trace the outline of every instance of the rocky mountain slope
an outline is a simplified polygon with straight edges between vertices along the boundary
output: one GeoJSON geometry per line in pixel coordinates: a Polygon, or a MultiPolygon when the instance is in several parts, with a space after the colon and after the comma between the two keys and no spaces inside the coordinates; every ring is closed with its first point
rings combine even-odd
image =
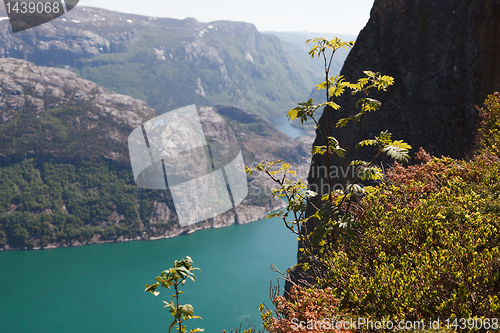
{"type": "MultiPolygon", "coordinates": [[[[0,248],[33,248],[75,245],[129,239],[150,239],[173,236],[203,228],[219,227],[236,223],[244,223],[261,218],[271,210],[283,204],[279,201],[273,201],[269,196],[269,183],[262,179],[249,179],[249,195],[242,205],[213,219],[183,228],[179,226],[171,196],[169,191],[144,190],[136,187],[131,170],[127,139],[132,130],[158,114],[144,102],[112,92],[92,82],[78,78],[76,74],[66,69],[40,67],[24,60],[0,58],[0,248]]],[[[261,116],[253,112],[227,105],[200,107],[199,112],[205,134],[211,137],[225,135],[219,128],[225,122],[234,134],[231,139],[238,142],[247,165],[266,159],[283,159],[297,166],[306,166],[308,161],[307,149],[277,130],[261,116]]]]}
{"type": "MultiPolygon", "coordinates": [[[[229,104],[252,110],[267,116],[281,116],[297,102],[306,99],[311,89],[309,74],[282,49],[279,39],[274,36],[259,33],[253,24],[224,21],[201,23],[194,19],[179,20],[175,19],[147,17],[109,11],[102,9],[78,6],[66,15],[41,26],[14,34],[9,29],[9,20],[0,20],[0,57],[10,57],[28,60],[42,66],[62,67],[68,66],[82,77],[114,91],[145,101],[160,113],[191,104],[210,106],[218,104],[229,104]]],[[[0,10],[0,17],[6,16],[3,6],[0,10]]]]}

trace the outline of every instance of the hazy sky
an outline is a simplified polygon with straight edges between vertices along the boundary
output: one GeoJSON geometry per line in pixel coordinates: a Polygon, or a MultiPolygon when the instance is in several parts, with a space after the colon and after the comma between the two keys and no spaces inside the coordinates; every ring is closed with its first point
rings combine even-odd
{"type": "Polygon", "coordinates": [[[369,14],[374,0],[239,0],[120,0],[80,0],[79,5],[97,7],[123,12],[151,16],[183,19],[187,17],[193,17],[202,22],[208,22],[218,20],[228,20],[254,23],[259,31],[303,31],[346,34],[357,34],[365,25],[369,18],[369,14]]]}

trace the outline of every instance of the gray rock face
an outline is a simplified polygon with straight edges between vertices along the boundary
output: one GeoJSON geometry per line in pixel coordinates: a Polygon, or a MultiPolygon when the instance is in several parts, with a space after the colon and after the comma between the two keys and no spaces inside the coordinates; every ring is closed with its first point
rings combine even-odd
{"type": "MultiPolygon", "coordinates": [[[[200,39],[196,41],[191,43],[186,43],[185,48],[186,55],[185,57],[186,63],[190,64],[205,63],[208,68],[217,68],[220,72],[220,76],[227,86],[231,83],[231,79],[229,77],[228,72],[223,59],[220,56],[216,48],[204,44],[200,39]]],[[[201,79],[200,84],[201,86],[201,79]]]]}
{"type": "Polygon", "coordinates": [[[64,104],[70,104],[76,101],[93,101],[96,107],[109,114],[132,127],[136,127],[142,123],[143,118],[151,117],[156,114],[154,110],[148,107],[146,102],[137,100],[125,95],[117,94],[101,87],[90,81],[78,78],[76,74],[65,69],[44,67],[37,66],[27,61],[15,59],[3,58],[0,62],[0,109],[4,117],[4,122],[8,122],[9,116],[9,111],[18,111],[25,105],[31,105],[37,109],[52,108],[58,107],[64,104]],[[117,110],[121,106],[131,109],[122,113],[117,110]]]}
{"type": "MultiPolygon", "coordinates": [[[[130,130],[142,124],[143,120],[153,117],[157,113],[144,102],[125,95],[117,94],[101,87],[92,82],[78,78],[73,72],[63,69],[36,66],[28,61],[15,59],[3,58],[0,62],[0,124],[8,124],[25,106],[37,119],[46,110],[64,106],[70,106],[80,102],[87,103],[87,114],[82,114],[75,118],[73,122],[75,129],[84,126],[89,130],[93,128],[101,128],[102,139],[116,142],[126,148],[127,137],[129,133],[116,130],[120,126],[124,126],[130,130]],[[83,118],[89,119],[83,123],[83,118]]],[[[107,152],[106,157],[112,160],[128,163],[128,153],[126,149],[107,152]]],[[[50,132],[43,139],[48,140],[52,139],[50,132]]],[[[8,153],[10,147],[6,147],[2,154],[8,153]]],[[[45,153],[41,151],[37,153],[45,153]]]]}
{"type": "MultiPolygon", "coordinates": [[[[382,104],[381,110],[365,115],[362,124],[362,139],[372,138],[385,129],[393,133],[393,139],[402,139],[409,143],[415,153],[421,146],[429,153],[438,157],[443,155],[455,158],[466,158],[471,157],[477,112],[474,106],[482,102],[488,94],[500,89],[500,0],[460,1],[445,0],[441,1],[421,0],[417,1],[397,0],[375,0],[370,19],[360,34],[344,65],[341,74],[345,76],[347,81],[354,82],[364,76],[363,71],[368,70],[392,76],[396,83],[385,92],[370,92],[371,96],[380,100],[382,104]]],[[[354,144],[359,141],[358,124],[353,124],[341,129],[334,129],[337,119],[359,112],[353,106],[359,97],[346,94],[336,101],[343,107],[338,111],[331,111],[330,132],[350,154],[346,160],[355,158],[354,144]]],[[[360,150],[360,158],[371,160],[374,151],[360,150]]],[[[322,157],[314,157],[312,169],[325,164],[322,157]]],[[[319,122],[326,130],[326,112],[319,122]]],[[[343,165],[344,160],[336,159],[332,165],[343,165]]],[[[313,177],[310,182],[320,182],[320,177],[313,177]]],[[[316,144],[323,143],[318,135],[316,144]]]]}

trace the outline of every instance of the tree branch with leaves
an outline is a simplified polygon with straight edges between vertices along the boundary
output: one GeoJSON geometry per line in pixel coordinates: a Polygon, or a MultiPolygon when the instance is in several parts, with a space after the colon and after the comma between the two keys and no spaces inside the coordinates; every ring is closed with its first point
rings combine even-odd
{"type": "Polygon", "coordinates": [[[350,49],[355,42],[344,42],[338,38],[330,40],[323,38],[316,38],[307,41],[307,43],[316,43],[309,53],[312,58],[317,57],[323,60],[325,68],[325,81],[317,85],[317,89],[326,89],[326,102],[315,105],[312,99],[299,104],[287,113],[288,119],[292,121],[299,120],[302,124],[312,119],[316,129],[324,144],[312,147],[311,154],[324,156],[327,169],[328,193],[322,195],[319,205],[311,200],[319,194],[311,190],[302,180],[295,181],[288,178],[295,174],[290,165],[281,161],[271,162],[264,161],[252,169],[246,168],[249,175],[253,172],[265,172],[279,187],[272,192],[273,197],[280,197],[288,200],[287,207],[267,217],[279,217],[283,219],[287,228],[296,234],[301,245],[299,263],[304,271],[309,271],[314,278],[319,279],[324,269],[321,258],[329,251],[333,250],[333,243],[341,235],[353,231],[356,220],[351,210],[354,200],[373,188],[369,186],[363,188],[358,181],[378,181],[383,179],[383,170],[375,164],[377,158],[383,154],[399,162],[408,162],[411,146],[401,140],[392,140],[392,134],[386,130],[369,140],[362,140],[362,121],[366,114],[376,111],[381,107],[381,102],[368,96],[371,90],[386,91],[394,82],[393,77],[369,71],[364,71],[365,76],[354,83],[347,82],[342,75],[330,76],[330,67],[335,52],[341,48],[350,49]],[[356,146],[356,158],[347,164],[355,169],[355,176],[351,183],[346,183],[343,190],[333,191],[331,171],[331,158],[335,155],[345,159],[346,151],[330,132],[332,113],[342,108],[335,100],[348,90],[354,95],[359,94],[363,96],[356,102],[356,107],[359,111],[349,117],[337,119],[335,128],[343,128],[350,122],[358,123],[359,141],[356,146]],[[375,146],[378,151],[371,161],[359,161],[359,150],[366,146],[375,146]],[[324,107],[326,122],[326,128],[321,128],[315,112],[324,107]],[[308,230],[308,221],[314,218],[321,222],[312,230],[308,230]],[[313,208],[314,214],[306,216],[307,204],[313,208]]]}
{"type": "MultiPolygon", "coordinates": [[[[160,276],[156,276],[156,282],[152,285],[145,284],[146,290],[157,296],[161,293],[155,290],[160,286],[169,289],[173,287],[175,291],[175,294],[170,296],[176,301],[171,301],[169,302],[163,301],[166,305],[163,307],[170,307],[169,311],[174,318],[173,322],[169,325],[169,333],[174,326],[178,324],[178,333],[186,333],[186,327],[182,322],[192,319],[202,319],[201,317],[194,315],[194,309],[192,305],[189,304],[179,305],[179,295],[185,293],[178,288],[184,285],[188,279],[195,281],[196,277],[193,273],[194,270],[199,270],[199,268],[194,267],[191,265],[193,261],[188,255],[186,257],[179,261],[174,261],[174,267],[161,272],[160,276]]],[[[197,328],[189,331],[189,333],[202,332],[205,330],[203,329],[197,328]]]]}

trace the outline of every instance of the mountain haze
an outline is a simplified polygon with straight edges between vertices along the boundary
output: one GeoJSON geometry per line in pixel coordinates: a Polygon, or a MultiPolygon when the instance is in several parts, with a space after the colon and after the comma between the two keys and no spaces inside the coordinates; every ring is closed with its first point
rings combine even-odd
{"type": "MultiPolygon", "coordinates": [[[[356,41],[356,35],[335,34],[327,33],[320,33],[301,31],[303,32],[286,32],[264,31],[264,33],[276,36],[280,39],[283,49],[291,55],[297,63],[301,64],[307,70],[311,72],[311,76],[313,80],[313,86],[323,81],[324,79],[324,62],[319,59],[313,59],[308,53],[315,43],[306,43],[307,40],[319,37],[323,37],[330,40],[337,37],[345,41],[356,41]]],[[[336,53],[331,66],[331,73],[335,75],[339,74],[342,68],[344,62],[349,52],[344,49],[339,49],[336,53]]]]}
{"type": "MultiPolygon", "coordinates": [[[[282,49],[279,39],[274,36],[259,33],[253,24],[240,22],[220,21],[203,23],[191,18],[181,20],[165,18],[157,18],[121,13],[89,7],[77,7],[66,15],[41,26],[14,34],[10,31],[8,19],[0,22],[0,57],[10,57],[28,60],[38,65],[57,67],[67,66],[84,78],[93,81],[106,88],[144,101],[161,113],[190,104],[210,106],[222,103],[253,110],[265,116],[283,116],[289,108],[308,97],[311,87],[310,74],[282,49]]],[[[0,16],[6,16],[4,9],[0,7],[0,16]]]]}

